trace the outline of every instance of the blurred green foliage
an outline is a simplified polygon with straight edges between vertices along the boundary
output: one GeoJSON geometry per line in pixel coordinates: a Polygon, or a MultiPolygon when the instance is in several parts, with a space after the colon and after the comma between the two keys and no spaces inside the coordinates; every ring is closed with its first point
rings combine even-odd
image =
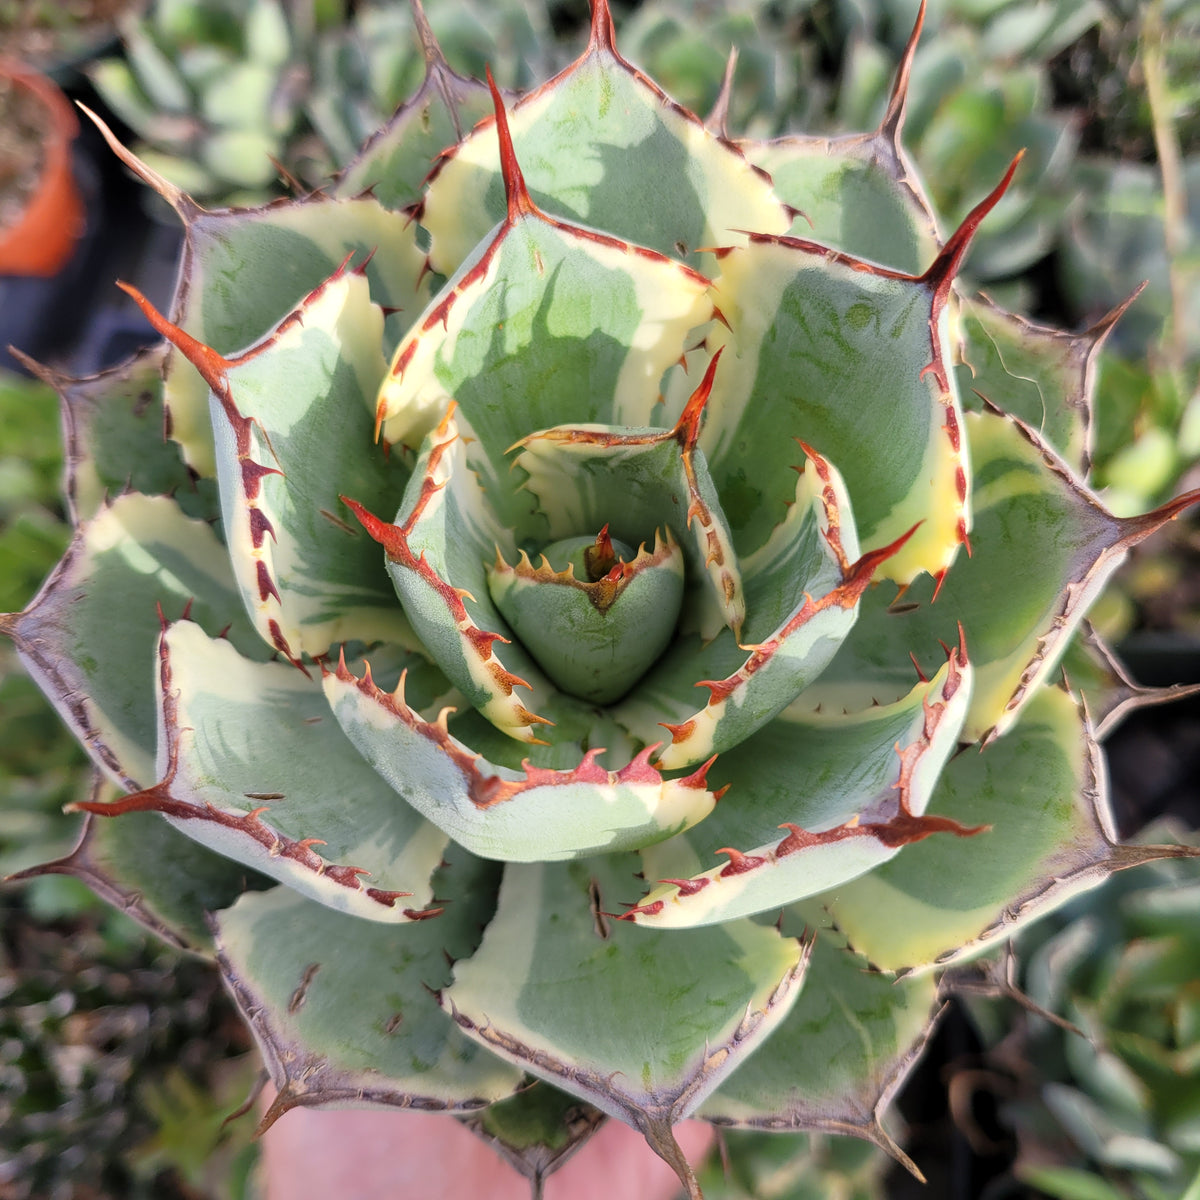
{"type": "MultiPolygon", "coordinates": [[[[991,1052],[991,1064],[1016,1082],[1003,1114],[1019,1138],[1015,1177],[1057,1200],[1190,1200],[1200,1193],[1200,878],[1197,860],[1166,860],[1115,877],[1019,936],[1013,950],[1020,971],[1013,982],[1039,1009],[1033,1013],[1009,1000],[978,1001],[972,1008],[991,1052]]],[[[1146,830],[1147,841],[1196,843],[1196,837],[1166,826],[1146,830]]]]}
{"type": "MultiPolygon", "coordinates": [[[[32,598],[43,579],[57,563],[71,538],[61,503],[62,450],[57,396],[47,385],[0,372],[0,427],[5,432],[0,448],[0,612],[19,611],[32,598]]],[[[21,667],[8,641],[0,643],[0,769],[0,876],[61,852],[77,821],[64,818],[60,808],[86,788],[86,758],[21,667]]]]}

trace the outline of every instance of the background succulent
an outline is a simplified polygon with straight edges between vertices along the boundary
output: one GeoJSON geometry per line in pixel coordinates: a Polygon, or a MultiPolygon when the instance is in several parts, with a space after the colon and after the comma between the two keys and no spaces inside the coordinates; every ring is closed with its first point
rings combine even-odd
{"type": "MultiPolygon", "coordinates": [[[[1194,862],[1158,862],[1145,871],[1121,877],[1075,901],[1016,939],[1013,958],[991,964],[991,975],[1007,998],[972,1001],[972,1010],[989,1044],[993,1086],[1004,1099],[1004,1115],[1020,1139],[1015,1177],[1061,1199],[1190,1196],[1200,1184],[1200,1068],[1200,1033],[1196,1019],[1197,904],[1200,882],[1194,862]],[[1011,999],[1014,987],[1034,1005],[1029,1009],[1011,999]]],[[[1158,827],[1146,833],[1166,841],[1181,839],[1178,829],[1158,827]]]]}
{"type": "MultiPolygon", "coordinates": [[[[380,3],[348,5],[342,0],[262,0],[248,5],[236,0],[157,0],[142,14],[130,11],[120,22],[123,53],[92,64],[88,73],[104,101],[137,134],[141,159],[205,204],[250,203],[287,190],[288,181],[309,187],[322,186],[417,86],[424,72],[424,60],[405,7],[380,3]]],[[[552,45],[548,19],[541,7],[518,0],[481,8],[463,0],[434,0],[425,8],[454,63],[482,74],[485,60],[507,86],[529,83],[530,63],[539,64],[539,47],[552,45]]]]}
{"type": "Polygon", "coordinates": [[[1110,325],[1070,338],[957,296],[952,280],[999,187],[945,241],[899,144],[911,52],[879,131],[836,141],[798,137],[731,148],[621,63],[603,3],[578,67],[512,108],[513,150],[501,157],[503,110],[441,156],[496,100],[430,52],[426,81],[326,195],[257,210],[210,214],[144,163],[125,158],[185,219],[184,281],[164,330],[177,347],[160,388],[152,355],[92,381],[59,380],[70,416],[73,547],[39,599],[3,624],[106,775],[80,848],[48,871],[81,875],[181,945],[208,947],[202,912],[218,910],[218,956],[281,1089],[272,1112],[339,1099],[477,1110],[492,1135],[520,1123],[544,1131],[511,1152],[535,1176],[581,1100],[633,1122],[694,1188],[669,1126],[692,1109],[733,1126],[855,1132],[893,1148],[879,1116],[928,1032],[940,965],[972,952],[1110,871],[1165,851],[1115,847],[1089,722],[1052,673],[1086,607],[1128,548],[1183,508],[1183,499],[1147,517],[1113,518],[1086,488],[1093,358],[1110,325]],[[520,648],[550,621],[522,615],[523,592],[547,594],[564,622],[585,619],[655,571],[681,600],[684,620],[618,684],[556,647],[520,648]],[[959,407],[954,330],[981,392],[1029,421],[959,407]],[[984,354],[977,327],[1028,356],[1019,374],[984,354]],[[546,569],[527,560],[564,531],[584,538],[546,569]],[[798,209],[835,251],[786,236],[798,209]],[[506,453],[519,441],[524,475],[510,476],[506,453]],[[960,738],[987,748],[946,762],[960,738]],[[509,1098],[527,1070],[547,1082],[509,1098]],[[173,443],[156,439],[165,402],[173,443]],[[157,660],[158,700],[144,677],[157,660]]]}

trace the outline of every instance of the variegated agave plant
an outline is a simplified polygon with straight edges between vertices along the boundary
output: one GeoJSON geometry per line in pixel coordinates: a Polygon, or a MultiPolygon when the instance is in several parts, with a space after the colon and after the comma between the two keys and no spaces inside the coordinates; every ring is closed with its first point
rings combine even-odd
{"type": "MultiPolygon", "coordinates": [[[[699,1195],[671,1128],[690,1113],[727,1126],[859,1133],[899,1154],[879,1120],[938,1009],[938,973],[1111,872],[1164,852],[1115,845],[1092,718],[1057,670],[1089,605],[1129,549],[1197,496],[1134,519],[1113,517],[1086,485],[1093,355],[1112,321],[1077,337],[1040,327],[955,292],[954,275],[1016,167],[945,241],[899,144],[910,48],[881,129],[861,137],[739,142],[679,107],[618,54],[606,0],[594,2],[590,45],[571,68],[514,103],[449,71],[413,4],[428,58],[427,81],[326,193],[254,210],[209,212],[117,147],[184,219],[187,247],[170,320],[134,295],[172,345],[95,380],[64,381],[76,535],[67,557],[30,607],[2,624],[103,773],[80,847],[44,870],[77,873],[176,942],[214,950],[279,1088],[268,1123],[293,1106],[355,1103],[464,1113],[538,1181],[608,1113],[634,1125],[699,1195]]],[[[1120,690],[1098,686],[1091,710],[1113,718],[1120,690]]]]}

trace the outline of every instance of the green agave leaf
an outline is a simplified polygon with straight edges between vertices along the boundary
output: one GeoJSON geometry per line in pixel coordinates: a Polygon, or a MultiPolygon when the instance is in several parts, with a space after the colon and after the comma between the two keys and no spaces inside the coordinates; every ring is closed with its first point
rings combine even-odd
{"type": "MultiPolygon", "coordinates": [[[[294,309],[297,300],[318,287],[354,256],[363,261],[374,302],[401,315],[402,327],[426,304],[430,289],[424,252],[417,245],[415,224],[371,197],[334,199],[317,192],[302,200],[257,208],[207,212],[176,186],[121,145],[102,120],[89,112],[116,156],[175,209],[185,226],[185,243],[172,321],[184,332],[220,355],[232,355],[260,339],[265,331],[294,309]]],[[[186,463],[201,477],[215,475],[215,456],[207,402],[208,382],[173,358],[168,363],[164,395],[172,438],[180,444],[186,463]]]]}
{"type": "Polygon", "coordinates": [[[954,639],[959,623],[966,632],[977,682],[963,736],[966,741],[999,736],[1016,720],[1022,705],[1052,674],[1085,613],[1130,548],[1199,498],[1200,493],[1186,494],[1153,513],[1130,519],[1114,517],[1033,432],[1011,418],[991,411],[967,414],[964,429],[974,467],[975,528],[971,535],[972,557],[959,560],[938,589],[931,580],[917,581],[897,604],[890,589],[879,588],[864,598],[860,619],[821,680],[805,696],[806,703],[859,708],[906,692],[913,654],[921,655],[939,639],[954,639]],[[1052,548],[1031,555],[1030,547],[1052,548]]]}
{"type": "Polygon", "coordinates": [[[636,848],[677,833],[709,815],[716,800],[705,784],[704,768],[682,778],[666,779],[648,761],[654,747],[645,749],[619,770],[607,771],[595,761],[605,748],[594,746],[571,769],[555,770],[525,762],[516,770],[490,762],[449,732],[446,709],[434,720],[426,720],[406,703],[403,679],[394,694],[381,691],[367,673],[359,680],[342,663],[325,677],[325,691],[335,716],[360,753],[406,801],[460,844],[483,857],[518,862],[573,858],[600,852],[636,848]]]}
{"type": "Polygon", "coordinates": [[[715,1124],[746,1128],[849,1134],[876,1143],[919,1176],[919,1172],[883,1129],[882,1117],[934,1028],[938,1005],[938,987],[932,975],[901,979],[871,970],[866,960],[852,951],[818,906],[810,903],[787,909],[782,929],[811,928],[818,931],[806,980],[797,1003],[767,1042],[706,1100],[698,1114],[715,1124]]]}
{"type": "Polygon", "coordinates": [[[232,578],[225,550],[208,524],[185,517],[172,499],[125,494],[78,528],[65,557],[24,612],[0,618],[0,631],[12,638],[24,664],[105,776],[132,790],[147,786],[154,781],[155,707],[152,691],[154,649],[161,627],[160,612],[174,617],[185,611],[212,633],[227,629],[230,640],[243,653],[265,658],[269,652],[247,621],[232,578]]]}
{"type": "Polygon", "coordinates": [[[731,346],[714,389],[701,442],[741,554],[761,547],[790,496],[789,469],[797,457],[788,435],[801,438],[840,467],[851,495],[860,539],[871,549],[891,542],[919,523],[916,533],[889,564],[886,574],[905,584],[921,573],[944,575],[971,525],[967,460],[961,449],[961,407],[952,373],[946,304],[952,283],[978,225],[1002,195],[1016,167],[1015,161],[999,186],[975,208],[923,275],[908,275],[868,263],[806,240],[752,235],[748,246],[723,253],[715,286],[727,325],[714,325],[705,340],[714,350],[731,346]],[[748,478],[747,447],[754,446],[753,479],[748,478]]]}
{"type": "Polygon", "coordinates": [[[214,482],[195,478],[184,463],[178,447],[168,437],[162,398],[162,372],[167,353],[166,343],[139,352],[131,359],[91,377],[72,378],[13,351],[32,372],[59,392],[63,407],[67,466],[66,497],[74,525],[94,517],[110,497],[125,491],[172,496],[186,515],[213,522],[220,512],[214,482]]]}
{"type": "Polygon", "coordinates": [[[260,1131],[295,1106],[391,1107],[437,1111],[470,1111],[514,1093],[522,1072],[483,1050],[454,1027],[437,1006],[436,990],[451,978],[447,958],[468,954],[477,943],[495,893],[494,869],[459,852],[437,876],[436,891],[447,899],[447,910],[439,917],[397,929],[341,913],[300,897],[286,887],[245,895],[216,918],[218,960],[226,982],[257,1040],[278,1093],[260,1126],[260,1131]]]}
{"type": "Polygon", "coordinates": [[[390,502],[408,477],[401,463],[372,446],[371,406],[385,366],[380,349],[384,315],[370,299],[366,277],[359,271],[339,271],[314,291],[261,341],[230,360],[148,311],[167,336],[173,339],[210,382],[224,525],[234,569],[246,607],[264,639],[295,662],[302,652],[316,658],[340,640],[411,642],[411,635],[371,540],[340,516],[339,493],[343,488],[375,504],[390,502]]]}
{"type": "Polygon", "coordinates": [[[824,669],[855,622],[859,600],[879,565],[903,545],[905,539],[851,562],[846,551],[858,548],[844,487],[834,467],[806,446],[811,461],[795,485],[795,500],[767,543],[746,561],[746,625],[740,639],[728,631],[708,642],[683,633],[627,699],[612,709],[612,717],[643,743],[652,742],[661,727],[671,735],[671,743],[658,759],[658,766],[674,769],[700,762],[739,744],[788,706],[824,669]],[[696,688],[708,690],[707,702],[697,706],[696,688]]]}
{"type": "MultiPolygon", "coordinates": [[[[76,877],[100,897],[163,940],[176,947],[210,957],[213,952],[207,915],[234,902],[245,890],[266,887],[269,880],[181,835],[156,813],[136,813],[117,821],[102,821],[88,814],[76,846],[67,856],[11,875],[11,882],[54,874],[76,877]]],[[[115,801],[120,791],[97,775],[92,799],[103,802],[115,801]]]]}
{"type": "Polygon", "coordinates": [[[935,258],[941,246],[936,219],[920,181],[899,141],[906,114],[909,80],[925,17],[923,1],[898,68],[888,106],[879,128],[874,133],[828,138],[803,135],[787,136],[767,141],[742,140],[737,143],[751,162],[771,176],[776,194],[797,214],[789,233],[810,237],[846,253],[903,272],[917,274],[935,258]]]}
{"type": "Polygon", "coordinates": [[[967,407],[980,407],[972,391],[1033,428],[1084,478],[1090,469],[1093,414],[1090,407],[1098,353],[1115,324],[1134,297],[1083,334],[1070,334],[1007,312],[983,297],[959,300],[959,326],[964,342],[959,376],[967,407]]]}
{"type": "MultiPolygon", "coordinates": [[[[593,4],[590,45],[572,66],[516,103],[511,114],[512,136],[519,158],[528,171],[532,198],[547,211],[698,264],[698,250],[743,241],[745,229],[783,234],[791,221],[764,174],[754,169],[736,148],[707,131],[697,117],[681,108],[617,53],[607,2],[593,4]]],[[[432,237],[431,258],[437,270],[450,275],[506,213],[501,157],[490,122],[483,121],[472,135],[442,158],[419,215],[432,237]]]]}
{"type": "Polygon", "coordinates": [[[999,740],[981,752],[967,750],[946,764],[928,811],[965,823],[988,824],[991,831],[963,841],[930,837],[866,876],[829,891],[817,898],[850,944],[882,970],[919,970],[969,957],[1083,890],[1097,885],[1116,869],[1163,856],[1156,847],[1116,847],[1108,805],[1107,784],[1090,726],[1073,696],[1059,689],[1041,688],[1023,709],[1017,735],[999,740]]]}
{"type": "Polygon", "coordinates": [[[718,360],[715,356],[673,430],[605,425],[558,425],[523,437],[513,465],[528,475],[523,488],[535,496],[554,540],[607,527],[611,536],[630,545],[653,544],[659,529],[667,528],[685,552],[688,569],[685,628],[696,629],[706,642],[725,627],[739,633],[746,613],[741,576],[726,520],[703,455],[696,450],[702,412],[714,383],[718,360]]]}
{"type": "Polygon", "coordinates": [[[557,222],[528,207],[518,175],[514,181],[514,213],[493,238],[476,250],[399,345],[379,397],[378,418],[385,441],[414,447],[440,422],[452,400],[458,403],[460,425],[474,440],[468,458],[505,524],[521,534],[544,533],[544,527],[531,527],[532,498],[516,493],[505,454],[518,440],[535,431],[563,424],[648,425],[664,372],[677,358],[688,333],[712,315],[706,279],[673,261],[611,237],[557,222]]]}
{"type": "Polygon", "coordinates": [[[536,1080],[514,1096],[460,1119],[464,1125],[485,1141],[537,1187],[591,1137],[606,1119],[605,1114],[541,1080],[536,1080]]]}
{"type": "Polygon", "coordinates": [[[898,271],[918,274],[936,255],[941,245],[934,217],[919,182],[894,140],[877,133],[827,139],[797,135],[764,142],[737,142],[750,161],[770,175],[777,195],[799,213],[789,233],[797,237],[809,236],[838,250],[898,271]]]}
{"type": "Polygon", "coordinates": [[[475,955],[455,964],[454,983],[442,992],[442,1004],[466,1033],[496,1053],[641,1130],[653,1148],[687,1180],[691,1177],[669,1128],[690,1113],[784,1019],[796,997],[807,956],[800,943],[752,922],[731,922],[711,929],[668,933],[638,929],[604,916],[635,887],[630,860],[609,858],[559,865],[507,866],[496,913],[475,955]]]}
{"type": "Polygon", "coordinates": [[[720,757],[713,768],[729,791],[711,817],[693,829],[641,853],[647,881],[660,880],[624,917],[639,924],[669,928],[706,925],[787,905],[876,868],[908,844],[937,833],[971,834],[978,831],[923,815],[938,774],[955,747],[970,694],[970,669],[960,648],[931,682],[918,685],[904,700],[851,717],[786,714],[720,757]],[[709,866],[718,853],[728,857],[717,866],[709,866]]]}
{"type": "Polygon", "coordinates": [[[488,570],[489,593],[502,615],[551,680],[571,695],[597,705],[609,704],[628,692],[673,640],[684,590],[685,557],[673,537],[655,537],[653,552],[640,543],[637,551],[619,540],[613,543],[605,526],[596,539],[570,538],[545,547],[537,568],[522,551],[515,568],[500,559],[488,570]],[[586,558],[591,553],[603,564],[595,581],[589,579],[586,558]],[[577,564],[584,574],[576,576],[577,564]]]}
{"type": "MultiPolygon", "coordinates": [[[[181,329],[223,355],[244,349],[293,309],[298,298],[318,287],[352,256],[362,260],[374,302],[411,319],[426,303],[429,285],[422,277],[425,257],[416,244],[414,226],[370,197],[336,200],[317,196],[286,206],[221,213],[185,212],[186,237],[178,304],[172,318],[181,329]]],[[[214,474],[205,385],[192,371],[170,364],[164,396],[172,419],[172,435],[183,446],[185,457],[201,476],[214,474]]]]}
{"type": "Polygon", "coordinates": [[[404,209],[421,201],[423,184],[436,156],[463,139],[465,133],[493,110],[489,90],[476,79],[465,79],[450,69],[419,4],[413,6],[413,19],[426,61],[426,72],[421,86],[364,145],[352,163],[340,174],[332,190],[336,196],[354,196],[368,191],[389,209],[404,209]]]}
{"type": "Polygon", "coordinates": [[[222,639],[211,640],[197,625],[182,620],[163,632],[159,647],[157,784],[116,802],[83,802],[77,807],[108,818],[145,810],[162,813],[180,832],[331,907],[379,922],[418,920],[432,899],[430,879],[447,845],[448,838],[398,798],[359,755],[329,715],[321,689],[287,664],[251,662],[222,639]]]}
{"type": "Polygon", "coordinates": [[[459,429],[457,408],[452,406],[426,441],[394,523],[383,522],[352,498],[342,497],[373,540],[384,546],[386,567],[421,644],[476,709],[511,736],[525,742],[536,740],[534,730],[550,723],[529,707],[543,708],[555,690],[533,658],[512,634],[489,592],[487,566],[497,553],[515,559],[514,535],[496,518],[469,463],[466,441],[459,429]]]}

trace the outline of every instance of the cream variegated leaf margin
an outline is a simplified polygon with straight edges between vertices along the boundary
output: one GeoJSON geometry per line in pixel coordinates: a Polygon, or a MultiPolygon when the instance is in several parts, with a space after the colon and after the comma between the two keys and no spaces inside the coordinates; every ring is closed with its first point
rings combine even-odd
{"type": "Polygon", "coordinates": [[[917,580],[893,611],[894,592],[883,587],[864,597],[860,619],[823,676],[803,697],[809,706],[860,708],[892,699],[906,688],[914,654],[926,669],[935,642],[955,638],[958,623],[964,628],[976,670],[976,686],[963,733],[964,740],[998,737],[1018,720],[1023,705],[1052,676],[1083,616],[1132,547],[1180,511],[1190,501],[1186,495],[1143,518],[1116,518],[1034,432],[1011,418],[987,410],[966,415],[964,430],[977,473],[972,557],[958,560],[932,601],[934,586],[930,580],[917,580]],[[1056,545],[1056,554],[1030,554],[1030,546],[1056,545]]]}
{"type": "Polygon", "coordinates": [[[333,713],[360,754],[406,801],[460,844],[479,856],[513,862],[554,861],[639,847],[678,833],[709,815],[716,799],[706,786],[704,768],[682,778],[666,779],[649,761],[651,749],[644,750],[619,769],[609,771],[596,762],[604,747],[592,747],[573,768],[556,770],[525,763],[517,770],[490,762],[449,733],[446,711],[428,721],[408,705],[403,684],[393,693],[382,692],[369,677],[359,679],[342,666],[325,676],[325,690],[333,713]]]}
{"type": "MultiPolygon", "coordinates": [[[[186,332],[223,355],[234,355],[259,339],[294,308],[297,298],[318,287],[350,257],[365,266],[375,303],[398,312],[405,327],[428,302],[431,281],[424,274],[425,256],[416,243],[417,228],[402,214],[390,211],[372,197],[333,200],[319,195],[293,205],[210,213],[193,206],[185,210],[186,237],[181,288],[173,320],[186,332]]],[[[173,437],[181,446],[186,460],[200,476],[215,474],[213,439],[207,401],[208,385],[176,354],[169,363],[164,391],[173,437]]]]}
{"type": "Polygon", "coordinates": [[[476,442],[469,458],[502,518],[512,527],[528,526],[532,500],[515,495],[506,454],[515,442],[537,430],[567,423],[648,424],[665,371],[677,360],[689,332],[712,316],[706,278],[662,256],[531,213],[504,224],[493,239],[476,250],[398,347],[379,397],[377,420],[384,440],[415,448],[444,415],[451,400],[458,404],[460,425],[476,442]]]}
{"type": "Polygon", "coordinates": [[[670,1126],[688,1115],[777,1028],[795,1002],[807,957],[805,946],[769,927],[742,920],[702,930],[666,932],[633,928],[608,917],[636,888],[633,859],[618,856],[566,863],[506,866],[497,910],[475,955],[455,964],[453,984],[441,994],[444,1008],[467,1034],[505,1059],[641,1129],[659,1154],[670,1154],[670,1126]]]}
{"type": "Polygon", "coordinates": [[[338,273],[316,290],[259,345],[223,366],[222,394],[213,394],[212,417],[217,437],[217,465],[226,537],[245,602],[264,638],[290,657],[323,655],[332,644],[351,638],[409,643],[412,639],[375,547],[338,500],[346,492],[372,507],[393,503],[408,472],[373,445],[371,415],[374,395],[386,367],[381,352],[383,314],[370,298],[367,278],[355,271],[338,273]]]}
{"type": "Polygon", "coordinates": [[[22,660],[105,775],[114,782],[134,790],[154,783],[155,707],[152,687],[154,651],[164,615],[171,620],[186,612],[214,633],[227,629],[230,639],[245,653],[265,657],[269,652],[248,623],[230,569],[228,555],[209,524],[186,517],[172,499],[131,493],[119,497],[78,528],[66,556],[25,611],[5,621],[22,660]]]}
{"type": "Polygon", "coordinates": [[[782,916],[782,932],[816,931],[811,963],[799,998],[773,1038],[750,1058],[703,1103],[699,1115],[717,1125],[777,1131],[803,1131],[854,1135],[874,1142],[915,1172],[915,1166],[898,1148],[881,1124],[887,1107],[924,1046],[938,1002],[938,986],[932,974],[899,979],[871,969],[866,959],[852,952],[820,906],[810,902],[789,907],[782,916]]]}
{"type": "Polygon", "coordinates": [[[725,349],[700,441],[725,506],[739,552],[746,555],[763,544],[791,496],[791,468],[801,460],[797,437],[839,466],[852,499],[859,536],[869,550],[886,545],[918,525],[911,539],[883,568],[884,575],[906,583],[922,572],[937,574],[947,569],[970,526],[968,462],[959,442],[961,410],[955,384],[945,365],[951,361],[945,313],[934,311],[936,290],[931,283],[843,258],[814,243],[754,237],[749,246],[722,255],[713,295],[729,325],[714,323],[706,337],[711,350],[725,349]],[[756,447],[751,471],[746,447],[756,447]]]}
{"type": "Polygon", "coordinates": [[[932,835],[966,834],[972,831],[923,816],[938,775],[955,748],[970,694],[971,670],[958,647],[931,682],[918,684],[904,700],[851,717],[788,712],[719,758],[711,772],[729,791],[712,816],[690,831],[642,851],[645,878],[652,888],[625,916],[638,924],[664,928],[684,928],[715,923],[788,905],[877,868],[911,843],[932,835]]]}
{"type": "Polygon", "coordinates": [[[218,959],[226,983],[251,1026],[278,1094],[259,1127],[265,1127],[291,1108],[355,1106],[454,1112],[471,1111],[512,1094],[521,1083],[521,1072],[467,1039],[439,1010],[435,990],[450,979],[447,957],[468,953],[477,943],[495,888],[491,866],[458,853],[437,875],[437,892],[448,901],[442,916],[398,930],[314,903],[285,887],[245,895],[217,918],[218,959]]]}
{"type": "Polygon", "coordinates": [[[224,855],[282,881],[309,898],[367,920],[394,923],[420,918],[432,899],[430,880],[449,838],[402,801],[359,755],[329,713],[321,688],[288,664],[247,661],[222,639],[210,639],[197,625],[183,620],[162,633],[159,652],[157,784],[113,803],[89,802],[78,806],[105,818],[140,811],[160,812],[181,832],[224,855]]]}
{"type": "Polygon", "coordinates": [[[1016,736],[1002,738],[982,750],[970,749],[949,761],[939,781],[928,811],[962,822],[988,824],[989,831],[969,839],[929,838],[868,875],[823,893],[817,898],[853,947],[883,971],[922,971],[975,955],[998,940],[1009,938],[1020,925],[1103,881],[1116,864],[1133,865],[1154,855],[1115,846],[1102,760],[1087,720],[1074,696],[1060,689],[1043,688],[1024,706],[1016,736]]]}
{"type": "MultiPolygon", "coordinates": [[[[590,47],[572,67],[512,106],[509,118],[514,144],[534,201],[546,211],[699,265],[700,250],[743,242],[745,229],[784,234],[790,223],[790,213],[772,192],[768,176],[754,169],[733,146],[715,136],[615,53],[609,28],[601,20],[594,25],[590,47]]],[[[493,122],[485,121],[444,159],[428,190],[420,219],[432,236],[431,256],[437,269],[449,274],[466,260],[472,249],[505,214],[505,194],[493,122]]]]}

